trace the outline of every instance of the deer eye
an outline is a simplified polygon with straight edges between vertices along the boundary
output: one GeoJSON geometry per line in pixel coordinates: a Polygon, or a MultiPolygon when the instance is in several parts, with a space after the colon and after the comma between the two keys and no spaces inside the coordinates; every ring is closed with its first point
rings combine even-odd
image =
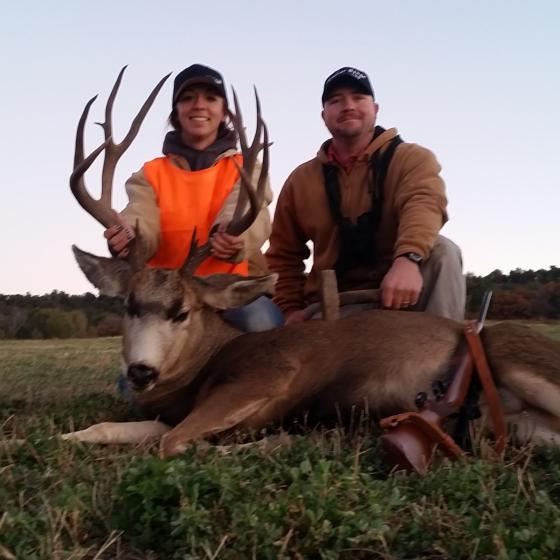
{"type": "Polygon", "coordinates": [[[189,312],[190,311],[185,311],[181,313],[180,313],[173,318],[173,322],[177,322],[176,323],[185,321],[187,319],[189,312]]]}

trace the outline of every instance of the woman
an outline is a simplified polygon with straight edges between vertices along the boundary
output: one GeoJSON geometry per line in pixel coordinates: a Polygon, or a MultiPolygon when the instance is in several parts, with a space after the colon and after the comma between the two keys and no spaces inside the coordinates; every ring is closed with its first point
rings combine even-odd
{"type": "MultiPolygon", "coordinates": [[[[173,130],[166,135],[162,149],[164,156],[145,163],[141,170],[133,174],[126,184],[129,203],[121,214],[122,224],[108,228],[105,233],[111,252],[118,257],[127,257],[129,249],[128,245],[135,236],[134,224],[138,224],[146,251],[151,255],[148,266],[164,268],[178,268],[185,261],[194,229],[199,243],[205,243],[210,238],[212,254],[196,271],[200,276],[216,273],[249,274],[256,275],[266,273],[266,264],[260,248],[270,234],[270,218],[267,207],[273,196],[268,185],[263,207],[253,225],[239,237],[226,234],[225,229],[232,216],[240,189],[239,175],[234,160],[241,161],[236,148],[237,140],[236,133],[226,125],[228,104],[223,78],[216,70],[195,63],[176,75],[173,89],[172,110],[169,120],[173,130]]],[[[245,330],[264,330],[281,324],[280,313],[267,298],[261,298],[238,313],[230,313],[229,319],[245,330]]]]}

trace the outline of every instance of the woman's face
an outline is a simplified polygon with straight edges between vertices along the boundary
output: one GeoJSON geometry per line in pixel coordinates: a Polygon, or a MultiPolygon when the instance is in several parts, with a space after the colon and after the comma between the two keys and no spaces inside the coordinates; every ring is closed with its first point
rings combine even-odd
{"type": "Polygon", "coordinates": [[[225,101],[215,90],[208,86],[202,85],[195,85],[188,88],[182,93],[176,106],[178,119],[180,124],[182,139],[188,145],[200,150],[210,145],[216,140],[219,126],[226,119],[225,101]]]}

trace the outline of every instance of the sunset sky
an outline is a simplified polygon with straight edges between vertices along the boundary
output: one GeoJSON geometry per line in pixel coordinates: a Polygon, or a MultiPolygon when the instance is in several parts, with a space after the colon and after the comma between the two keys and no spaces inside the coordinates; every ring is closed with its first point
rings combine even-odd
{"type": "MultiPolygon", "coordinates": [[[[25,1],[3,3],[0,25],[0,68],[2,72],[0,156],[2,175],[0,293],[46,293],[57,290],[75,293],[94,291],[77,267],[70,250],[72,242],[93,253],[108,254],[100,226],[79,207],[68,188],[76,124],[86,101],[99,92],[86,134],[89,150],[99,143],[103,134],[92,122],[102,119],[105,99],[121,66],[128,65],[114,113],[115,135],[120,141],[147,93],[163,75],[197,62],[217,68],[239,92],[249,130],[253,123],[252,84],[257,85],[272,140],[271,180],[276,195],[293,167],[312,157],[328,135],[320,117],[322,85],[326,76],[341,66],[352,65],[369,73],[380,107],[378,125],[397,128],[404,139],[432,149],[443,167],[449,201],[450,220],[442,232],[462,246],[466,271],[484,275],[496,269],[560,267],[558,224],[560,189],[558,166],[560,147],[560,1],[393,1],[357,0],[353,2],[288,0],[277,2],[104,1],[25,1]]],[[[119,209],[125,205],[124,180],[144,162],[159,155],[170,109],[172,77],[159,95],[136,140],[118,166],[114,188],[114,206],[119,209]]],[[[86,183],[96,197],[99,192],[99,167],[87,173],[86,183]]]]}

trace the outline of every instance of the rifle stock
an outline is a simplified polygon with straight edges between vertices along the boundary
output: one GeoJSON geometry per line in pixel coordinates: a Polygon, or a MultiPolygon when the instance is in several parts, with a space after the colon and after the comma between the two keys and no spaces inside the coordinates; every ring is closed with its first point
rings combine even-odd
{"type": "Polygon", "coordinates": [[[444,421],[461,410],[473,381],[473,371],[477,371],[490,404],[490,411],[493,422],[497,453],[501,453],[505,446],[505,424],[498,396],[484,354],[479,334],[484,324],[491,297],[491,292],[485,292],[478,320],[465,324],[464,337],[459,344],[443,377],[432,385],[433,398],[429,398],[427,392],[418,393],[415,402],[419,412],[409,412],[382,419],[379,426],[387,432],[382,437],[382,444],[390,462],[397,468],[416,471],[421,474],[425,473],[437,447],[453,459],[463,455],[463,450],[443,429],[444,421]]]}

